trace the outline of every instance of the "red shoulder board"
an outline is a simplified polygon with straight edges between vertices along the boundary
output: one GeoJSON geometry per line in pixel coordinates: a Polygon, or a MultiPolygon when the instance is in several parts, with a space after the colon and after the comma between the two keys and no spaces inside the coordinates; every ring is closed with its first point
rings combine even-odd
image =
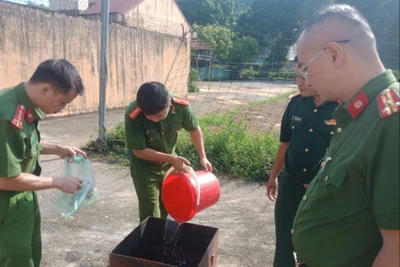
{"type": "Polygon", "coordinates": [[[397,92],[393,89],[384,89],[377,97],[378,105],[380,116],[383,119],[391,115],[399,112],[400,110],[400,105],[399,96],[397,92]]]}
{"type": "Polygon", "coordinates": [[[172,99],[175,103],[186,106],[189,106],[189,100],[184,98],[174,97],[172,99]]]}
{"type": "Polygon", "coordinates": [[[137,105],[136,107],[132,109],[132,110],[128,115],[132,120],[133,118],[133,120],[137,118],[137,117],[141,112],[142,111],[137,105]]]}
{"type": "Polygon", "coordinates": [[[21,130],[23,129],[23,125],[25,117],[25,113],[26,111],[24,105],[18,105],[16,111],[12,120],[12,124],[16,126],[17,128],[21,130]]]}
{"type": "Polygon", "coordinates": [[[364,110],[369,103],[369,100],[365,93],[362,91],[360,91],[356,96],[350,103],[347,108],[348,112],[349,112],[353,119],[357,118],[360,113],[364,110]]]}

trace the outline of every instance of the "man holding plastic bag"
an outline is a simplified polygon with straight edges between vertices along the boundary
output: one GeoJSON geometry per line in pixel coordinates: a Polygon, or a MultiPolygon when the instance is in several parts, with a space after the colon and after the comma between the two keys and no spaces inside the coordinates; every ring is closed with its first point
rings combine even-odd
{"type": "Polygon", "coordinates": [[[82,187],[82,179],[75,177],[40,177],[41,169],[39,161],[39,154],[55,154],[62,158],[71,157],[75,158],[77,154],[87,157],[85,153],[77,148],[51,144],[40,140],[39,122],[44,115],[59,112],[79,95],[83,94],[84,89],[80,75],[74,66],[65,60],[46,60],[39,65],[29,81],[0,91],[0,228],[0,267],[36,267],[40,265],[41,255],[40,212],[35,191],[39,190],[55,188],[63,192],[71,194],[82,187]]]}

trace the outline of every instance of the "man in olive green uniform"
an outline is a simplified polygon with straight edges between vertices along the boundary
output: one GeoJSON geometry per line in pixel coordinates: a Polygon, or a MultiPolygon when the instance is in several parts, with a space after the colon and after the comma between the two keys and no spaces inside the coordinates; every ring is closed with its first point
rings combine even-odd
{"type": "Polygon", "coordinates": [[[182,128],[189,132],[191,138],[198,152],[201,164],[206,171],[212,171],[212,167],[207,158],[204,148],[202,133],[188,100],[181,98],[169,93],[163,84],[156,82],[150,82],[142,85],[139,89],[137,95],[137,99],[130,104],[126,110],[125,119],[125,126],[127,146],[131,153],[130,160],[130,165],[131,173],[138,198],[139,204],[140,222],[150,216],[166,218],[167,214],[161,198],[160,190],[165,173],[172,165],[177,172],[184,172],[189,163],[185,158],[177,156],[175,152],[176,145],[178,138],[178,131],[182,128]]]}
{"type": "Polygon", "coordinates": [[[291,98],[283,116],[281,125],[280,144],[274,165],[271,171],[269,180],[267,184],[267,194],[271,201],[276,201],[275,212],[276,247],[274,261],[274,267],[295,267],[295,262],[293,252],[292,237],[290,231],[292,227],[295,214],[299,204],[309,184],[318,172],[319,164],[329,145],[334,129],[333,113],[338,104],[337,102],[323,102],[312,86],[306,82],[301,75],[298,67],[296,67],[296,83],[300,93],[291,98]],[[285,165],[285,170],[279,180],[277,178],[283,167],[285,165]],[[276,191],[278,183],[278,193],[276,198],[276,191]]]}
{"type": "Polygon", "coordinates": [[[76,69],[68,62],[64,60],[48,60],[40,64],[28,82],[0,91],[0,227],[0,267],[36,267],[40,266],[41,254],[40,215],[37,197],[35,191],[45,189],[56,188],[67,193],[73,193],[81,187],[82,180],[75,177],[40,177],[41,169],[39,162],[39,154],[55,154],[61,157],[75,156],[77,153],[86,156],[84,152],[76,148],[56,145],[41,141],[39,129],[39,122],[45,114],[55,113],[61,110],[79,94],[83,93],[83,87],[81,79],[76,69]]]}
{"type": "Polygon", "coordinates": [[[311,267],[362,267],[379,266],[390,267],[399,266],[400,237],[399,224],[400,212],[399,185],[399,84],[390,70],[385,70],[377,51],[375,38],[368,23],[356,9],[346,5],[333,5],[322,10],[307,24],[297,43],[297,52],[302,73],[316,89],[323,99],[334,100],[338,99],[343,102],[334,113],[336,124],[335,132],[323,162],[323,166],[308,188],[302,199],[295,217],[292,233],[295,250],[306,264],[311,267]]]}

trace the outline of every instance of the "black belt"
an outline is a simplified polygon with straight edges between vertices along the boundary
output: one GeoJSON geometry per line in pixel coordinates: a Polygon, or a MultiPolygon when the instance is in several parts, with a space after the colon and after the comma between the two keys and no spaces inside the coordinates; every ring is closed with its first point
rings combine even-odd
{"type": "Polygon", "coordinates": [[[294,183],[295,181],[295,184],[303,188],[307,189],[309,186],[309,184],[302,183],[298,181],[291,179],[294,183]]]}

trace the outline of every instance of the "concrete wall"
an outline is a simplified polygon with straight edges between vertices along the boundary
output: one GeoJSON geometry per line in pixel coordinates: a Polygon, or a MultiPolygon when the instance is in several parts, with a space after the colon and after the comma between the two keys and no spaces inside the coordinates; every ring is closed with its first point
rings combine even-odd
{"type": "Polygon", "coordinates": [[[177,36],[183,36],[182,32],[190,30],[190,26],[186,20],[184,16],[179,9],[175,1],[171,0],[145,0],[131,11],[126,14],[127,24],[130,26],[138,27],[153,31],[169,34],[177,36]]]}
{"type": "MultiPolygon", "coordinates": [[[[99,62],[101,31],[101,21],[69,16],[55,12],[46,11],[4,2],[0,2],[0,88],[12,86],[28,79],[39,63],[49,58],[65,58],[74,64],[82,75],[86,89],[85,97],[78,97],[61,115],[97,111],[99,100],[99,62]]],[[[187,87],[187,79],[189,70],[188,47],[187,40],[172,36],[140,29],[111,24],[110,29],[108,68],[107,107],[111,108],[124,107],[134,99],[138,88],[144,81],[156,81],[165,82],[170,90],[186,97],[187,87]]]]}
{"type": "Polygon", "coordinates": [[[89,1],[87,0],[49,0],[49,8],[52,10],[82,10],[80,11],[86,10],[89,6],[89,1]]]}

